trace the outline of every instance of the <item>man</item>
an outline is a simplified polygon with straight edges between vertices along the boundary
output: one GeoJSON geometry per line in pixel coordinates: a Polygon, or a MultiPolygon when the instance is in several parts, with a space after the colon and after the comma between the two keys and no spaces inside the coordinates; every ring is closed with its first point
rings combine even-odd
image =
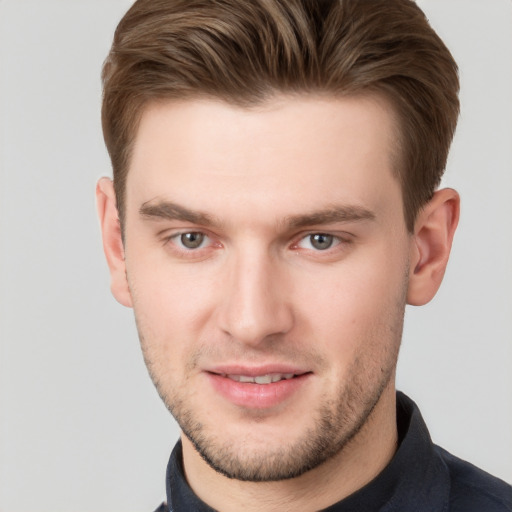
{"type": "Polygon", "coordinates": [[[168,465],[166,510],[275,511],[357,510],[480,511],[512,510],[511,487],[433,445],[415,403],[395,390],[395,372],[406,304],[423,305],[433,298],[443,278],[459,213],[459,195],[452,189],[438,189],[458,115],[458,81],[456,64],[417,6],[409,0],[256,0],[252,1],[138,0],[120,22],[104,70],[103,128],[114,171],[114,180],[102,179],[97,186],[98,206],[113,294],[120,303],[134,308],[143,354],[154,384],[183,431],[168,465]]]}

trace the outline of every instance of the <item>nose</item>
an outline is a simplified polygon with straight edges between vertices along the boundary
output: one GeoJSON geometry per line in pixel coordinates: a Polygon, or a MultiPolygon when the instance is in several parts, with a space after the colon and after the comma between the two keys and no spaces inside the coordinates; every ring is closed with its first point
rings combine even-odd
{"type": "Polygon", "coordinates": [[[241,255],[233,258],[226,273],[227,277],[222,286],[222,295],[217,313],[220,328],[235,341],[248,345],[257,346],[274,337],[289,332],[293,325],[293,313],[291,305],[287,299],[288,294],[287,277],[286,272],[281,263],[272,259],[268,254],[253,254],[241,255]]]}

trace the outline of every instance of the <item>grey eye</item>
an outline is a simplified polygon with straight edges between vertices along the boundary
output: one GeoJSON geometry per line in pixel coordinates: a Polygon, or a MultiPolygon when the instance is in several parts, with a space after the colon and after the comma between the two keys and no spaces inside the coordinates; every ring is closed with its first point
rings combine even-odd
{"type": "Polygon", "coordinates": [[[311,246],[318,250],[324,250],[329,249],[333,245],[334,239],[333,235],[324,234],[320,233],[309,235],[311,246]]]}
{"type": "Polygon", "coordinates": [[[190,232],[188,233],[184,233],[180,235],[180,241],[183,246],[188,249],[195,249],[201,246],[205,239],[205,234],[198,232],[190,232]]]}

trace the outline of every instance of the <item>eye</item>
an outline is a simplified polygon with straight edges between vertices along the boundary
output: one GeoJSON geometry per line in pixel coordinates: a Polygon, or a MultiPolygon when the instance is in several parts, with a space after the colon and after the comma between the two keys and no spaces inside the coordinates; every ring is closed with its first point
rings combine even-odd
{"type": "Polygon", "coordinates": [[[187,232],[173,236],[172,239],[177,245],[185,249],[189,250],[198,249],[203,247],[207,244],[209,239],[204,233],[198,232],[187,232]]]}
{"type": "Polygon", "coordinates": [[[298,244],[299,247],[306,249],[313,249],[319,251],[323,251],[329,249],[334,246],[339,244],[340,242],[338,238],[332,235],[323,233],[313,233],[303,238],[298,244]]]}

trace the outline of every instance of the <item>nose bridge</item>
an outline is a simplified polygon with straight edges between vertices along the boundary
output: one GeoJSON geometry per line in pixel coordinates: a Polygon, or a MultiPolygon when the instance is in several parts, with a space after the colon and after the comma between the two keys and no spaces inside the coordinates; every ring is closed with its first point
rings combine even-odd
{"type": "Polygon", "coordinates": [[[237,251],[229,259],[229,267],[221,301],[220,314],[220,327],[234,339],[242,343],[256,345],[273,335],[286,333],[291,327],[293,322],[291,307],[286,298],[285,285],[286,277],[280,268],[281,262],[268,251],[262,248],[258,248],[253,245],[237,251]]]}

